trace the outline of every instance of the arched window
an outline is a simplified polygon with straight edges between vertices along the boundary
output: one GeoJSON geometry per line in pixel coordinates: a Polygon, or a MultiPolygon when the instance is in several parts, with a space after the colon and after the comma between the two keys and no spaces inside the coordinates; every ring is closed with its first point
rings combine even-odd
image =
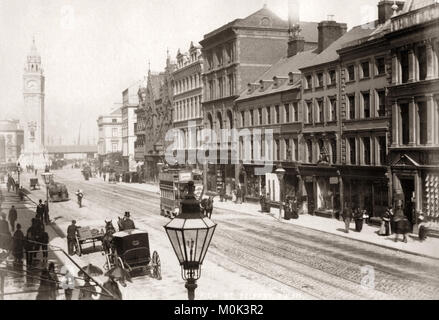
{"type": "Polygon", "coordinates": [[[228,129],[232,129],[234,128],[233,121],[233,116],[231,111],[229,109],[227,112],[228,128],[228,129]]]}
{"type": "Polygon", "coordinates": [[[311,140],[307,140],[306,142],[307,150],[307,161],[308,163],[312,163],[312,142],[311,140]]]}

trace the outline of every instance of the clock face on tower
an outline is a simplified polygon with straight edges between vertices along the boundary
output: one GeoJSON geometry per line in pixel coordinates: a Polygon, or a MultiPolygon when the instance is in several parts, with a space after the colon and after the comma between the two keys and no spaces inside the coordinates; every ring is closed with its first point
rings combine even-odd
{"type": "Polygon", "coordinates": [[[33,90],[37,88],[38,84],[37,81],[33,80],[30,80],[26,82],[26,88],[29,89],[33,90]]]}

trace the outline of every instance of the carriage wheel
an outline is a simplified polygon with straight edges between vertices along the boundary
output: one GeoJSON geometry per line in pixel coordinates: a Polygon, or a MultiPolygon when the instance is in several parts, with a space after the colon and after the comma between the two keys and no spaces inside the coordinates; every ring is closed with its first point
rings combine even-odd
{"type": "Polygon", "coordinates": [[[159,255],[155,250],[152,257],[151,265],[152,263],[152,269],[153,277],[158,280],[160,280],[162,279],[161,274],[161,263],[159,255]]]}

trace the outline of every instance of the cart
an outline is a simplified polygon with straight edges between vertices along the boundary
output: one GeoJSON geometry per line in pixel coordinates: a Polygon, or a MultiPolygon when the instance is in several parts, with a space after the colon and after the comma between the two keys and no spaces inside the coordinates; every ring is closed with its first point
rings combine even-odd
{"type": "Polygon", "coordinates": [[[139,272],[142,275],[149,274],[153,279],[161,280],[161,264],[159,254],[155,251],[150,256],[149,236],[147,232],[135,229],[137,230],[131,230],[123,231],[113,234],[112,247],[110,251],[105,253],[106,259],[106,264],[104,265],[104,269],[109,270],[113,268],[117,265],[127,271],[132,275],[139,272]]]}
{"type": "Polygon", "coordinates": [[[83,252],[83,245],[92,243],[93,245],[93,249],[96,249],[96,242],[101,242],[102,244],[102,240],[104,236],[104,234],[103,230],[100,231],[96,229],[92,229],[88,227],[80,227],[82,228],[78,228],[78,230],[76,238],[76,253],[78,256],[82,256],[83,252]]]}
{"type": "Polygon", "coordinates": [[[31,178],[30,181],[30,189],[33,190],[38,190],[36,189],[40,190],[40,186],[39,182],[37,178],[31,178]]]}

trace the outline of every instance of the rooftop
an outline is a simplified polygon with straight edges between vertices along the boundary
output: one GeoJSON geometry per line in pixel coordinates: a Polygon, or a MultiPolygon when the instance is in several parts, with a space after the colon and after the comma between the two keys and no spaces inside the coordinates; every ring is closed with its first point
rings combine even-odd
{"type": "Polygon", "coordinates": [[[46,147],[49,153],[65,153],[63,154],[70,153],[97,153],[98,151],[97,145],[64,145],[58,146],[54,145],[50,145],[46,147]]]}

